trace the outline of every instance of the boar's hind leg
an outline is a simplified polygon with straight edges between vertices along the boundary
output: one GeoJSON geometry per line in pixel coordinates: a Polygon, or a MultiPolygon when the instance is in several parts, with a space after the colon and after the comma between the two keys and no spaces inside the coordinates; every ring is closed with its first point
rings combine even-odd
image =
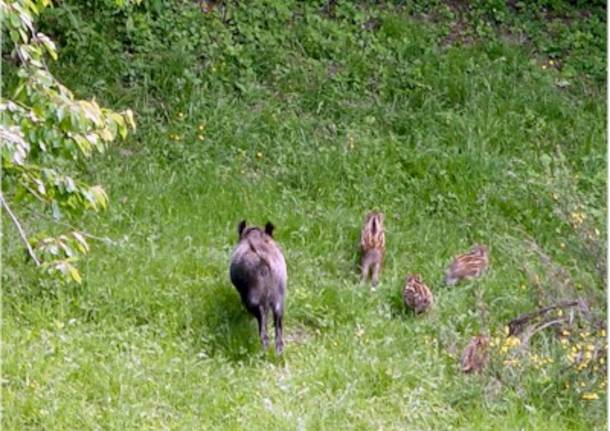
{"type": "Polygon", "coordinates": [[[381,263],[379,262],[375,262],[373,266],[372,279],[372,285],[376,287],[379,282],[379,278],[381,269],[381,263]]]}
{"type": "Polygon", "coordinates": [[[277,311],[274,307],[273,311],[275,331],[275,345],[276,353],[282,353],[283,349],[283,315],[282,310],[277,311]]]}
{"type": "Polygon", "coordinates": [[[258,322],[259,328],[259,332],[260,338],[264,348],[267,349],[269,341],[267,333],[266,323],[267,311],[264,306],[258,306],[255,312],[255,316],[258,322]]]}
{"type": "Polygon", "coordinates": [[[370,271],[370,260],[365,257],[362,261],[361,266],[361,279],[362,281],[366,281],[368,279],[370,271]]]}

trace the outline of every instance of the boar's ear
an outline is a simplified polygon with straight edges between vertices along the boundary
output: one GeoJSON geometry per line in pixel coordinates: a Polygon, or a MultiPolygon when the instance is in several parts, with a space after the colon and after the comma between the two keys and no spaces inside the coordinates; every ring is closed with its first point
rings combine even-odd
{"type": "Polygon", "coordinates": [[[243,232],[246,226],[246,220],[242,220],[238,225],[238,232],[240,239],[241,237],[243,232]]]}
{"type": "Polygon", "coordinates": [[[271,222],[267,222],[265,226],[265,233],[272,237],[273,237],[273,232],[275,228],[275,227],[271,222]]]}

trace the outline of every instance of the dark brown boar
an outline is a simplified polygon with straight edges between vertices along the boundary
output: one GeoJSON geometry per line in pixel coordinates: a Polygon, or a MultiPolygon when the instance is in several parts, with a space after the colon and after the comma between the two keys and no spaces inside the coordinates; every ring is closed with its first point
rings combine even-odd
{"type": "Polygon", "coordinates": [[[282,252],[272,237],[274,226],[269,221],[263,229],[253,226],[247,226],[245,219],[238,224],[239,241],[232,254],[230,265],[230,278],[240,295],[243,304],[250,313],[255,316],[258,322],[260,338],[265,350],[269,342],[266,325],[269,309],[273,314],[275,330],[275,348],[277,353],[283,352],[282,323],[287,282],[287,272],[285,260],[282,252]]]}

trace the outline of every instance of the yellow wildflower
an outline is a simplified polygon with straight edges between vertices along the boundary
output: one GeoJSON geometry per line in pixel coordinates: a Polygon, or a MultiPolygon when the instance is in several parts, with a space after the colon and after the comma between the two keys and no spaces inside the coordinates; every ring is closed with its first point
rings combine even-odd
{"type": "Polygon", "coordinates": [[[502,349],[503,352],[505,352],[509,349],[511,349],[520,345],[520,340],[518,337],[512,336],[508,336],[510,337],[507,337],[503,344],[502,349]]]}
{"type": "Polygon", "coordinates": [[[582,395],[582,400],[598,400],[599,398],[599,396],[595,393],[591,392],[587,392],[582,395]]]}
{"type": "Polygon", "coordinates": [[[514,366],[518,365],[519,361],[517,359],[513,358],[512,359],[508,359],[503,361],[503,365],[508,366],[514,366]]]}

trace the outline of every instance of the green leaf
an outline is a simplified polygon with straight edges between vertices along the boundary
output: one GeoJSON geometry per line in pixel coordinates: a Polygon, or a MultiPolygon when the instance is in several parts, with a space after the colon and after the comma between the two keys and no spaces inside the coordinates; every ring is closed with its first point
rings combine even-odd
{"type": "Polygon", "coordinates": [[[109,115],[117,130],[120,136],[124,139],[127,135],[127,129],[124,117],[121,115],[117,113],[110,113],[109,115]]]}
{"type": "Polygon", "coordinates": [[[89,246],[83,235],[81,233],[74,231],[76,232],[72,232],[72,236],[76,239],[76,243],[78,248],[81,253],[85,254],[89,252],[89,246]]]}
{"type": "Polygon", "coordinates": [[[90,156],[92,151],[92,147],[90,141],[86,138],[81,135],[75,135],[73,138],[74,140],[77,144],[82,153],[86,156],[90,156]]]}
{"type": "Polygon", "coordinates": [[[95,200],[93,204],[96,209],[100,207],[106,210],[108,202],[108,197],[106,193],[102,187],[98,185],[89,188],[90,192],[93,196],[95,200]]]}
{"type": "Polygon", "coordinates": [[[133,113],[131,110],[127,110],[122,114],[124,115],[128,125],[135,131],[136,129],[136,124],[134,118],[133,113]]]}
{"type": "Polygon", "coordinates": [[[82,282],[82,279],[80,274],[79,272],[74,266],[70,265],[69,268],[69,273],[72,279],[79,284],[83,283],[82,282]]]}
{"type": "Polygon", "coordinates": [[[98,105],[94,102],[80,101],[80,106],[84,113],[85,113],[85,117],[95,124],[96,127],[100,127],[103,123],[102,124],[101,117],[102,113],[98,105]]]}
{"type": "Polygon", "coordinates": [[[52,60],[57,60],[58,57],[56,48],[54,42],[48,38],[45,34],[41,33],[38,33],[36,37],[41,42],[42,42],[50,56],[54,59],[52,60]]]}

